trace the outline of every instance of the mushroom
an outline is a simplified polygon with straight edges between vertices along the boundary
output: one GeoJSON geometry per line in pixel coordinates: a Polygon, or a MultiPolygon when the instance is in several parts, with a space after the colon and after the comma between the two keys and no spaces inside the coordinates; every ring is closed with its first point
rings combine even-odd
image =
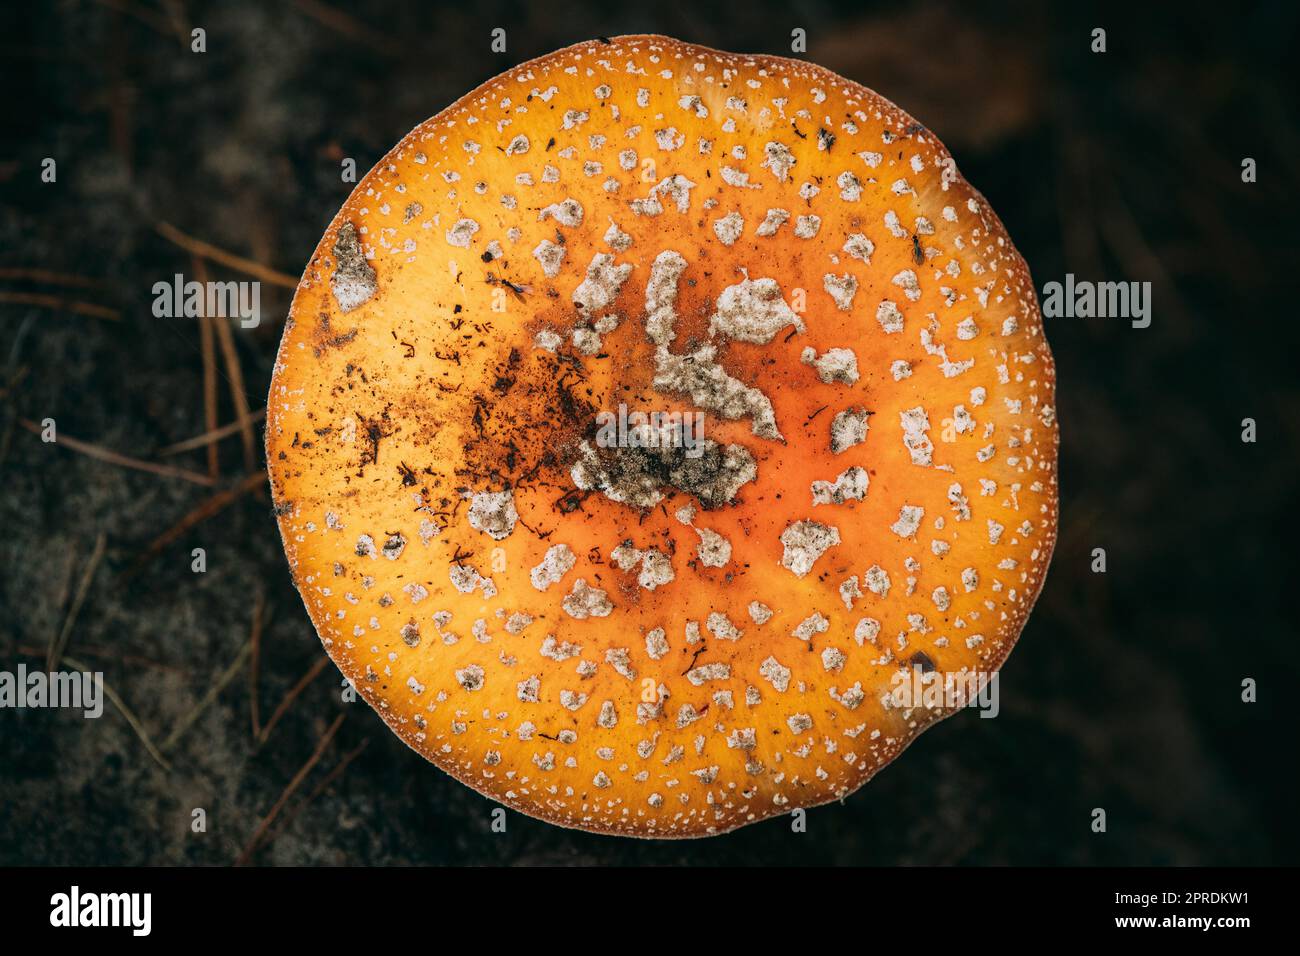
{"type": "Polygon", "coordinates": [[[990,674],[1006,660],[1041,589],[1057,531],[1055,375],[1028,269],[996,216],[930,131],[876,93],[806,62],[727,54],[653,35],[579,44],[507,71],[416,128],[360,182],[330,226],[302,276],[280,347],[268,404],[267,449],[278,521],[294,579],[329,656],[403,742],[491,800],[562,826],[641,837],[699,837],[848,796],[965,699],[898,703],[891,695],[901,673],[990,674]]]}

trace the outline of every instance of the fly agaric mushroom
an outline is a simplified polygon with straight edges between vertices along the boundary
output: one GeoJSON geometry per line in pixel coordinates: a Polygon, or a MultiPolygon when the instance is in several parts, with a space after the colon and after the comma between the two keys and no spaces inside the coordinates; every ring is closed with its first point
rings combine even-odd
{"type": "Polygon", "coordinates": [[[1055,539],[1057,512],[1053,366],[1029,273],[997,217],[929,131],[878,94],[813,65],[774,57],[731,55],[652,35],[579,44],[505,72],[414,130],[363,179],[332,223],[303,274],[281,345],[268,404],[267,448],[277,513],[293,576],[329,656],[404,742],[487,797],[538,818],[591,831],[650,837],[705,836],[849,795],[963,700],[898,701],[900,674],[988,675],[1006,659],[1041,588],[1055,539]]]}

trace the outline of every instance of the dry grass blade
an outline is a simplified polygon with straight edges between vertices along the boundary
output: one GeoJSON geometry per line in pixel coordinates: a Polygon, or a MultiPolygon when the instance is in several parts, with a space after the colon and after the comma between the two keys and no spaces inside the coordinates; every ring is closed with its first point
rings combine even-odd
{"type": "MultiPolygon", "coordinates": [[[[184,676],[190,673],[186,670],[176,666],[136,655],[124,654],[118,648],[107,648],[79,644],[77,648],[78,654],[93,658],[109,658],[115,663],[131,666],[136,666],[160,670],[184,676]]],[[[28,645],[19,645],[13,649],[15,653],[41,658],[47,656],[48,648],[41,649],[28,645]]]]}
{"type": "Polygon", "coordinates": [[[101,531],[98,535],[91,555],[84,571],[71,606],[57,635],[52,639],[46,659],[46,670],[52,672],[57,670],[69,640],[73,628],[89,590],[91,584],[105,553],[106,535],[101,531]]]}
{"type": "MultiPolygon", "coordinates": [[[[149,754],[164,771],[170,772],[171,765],[155,745],[139,719],[125,702],[106,681],[102,685],[103,692],[122,715],[145,747],[149,754]]],[[[87,665],[74,658],[65,656],[63,662],[77,671],[88,672],[92,671],[87,665]]]]}
{"type": "Polygon", "coordinates": [[[67,562],[53,607],[57,609],[65,608],[72,592],[72,585],[77,562],[77,556],[75,551],[69,550],[67,557],[67,562]]]}
{"type": "MultiPolygon", "coordinates": [[[[54,444],[65,447],[98,460],[135,470],[142,471],[166,477],[175,477],[197,484],[210,487],[215,483],[214,479],[206,475],[176,466],[151,462],[124,455],[72,437],[65,434],[59,434],[54,444]]],[[[36,435],[40,435],[43,430],[40,425],[26,418],[21,418],[17,420],[20,426],[36,435]]]]}
{"type": "Polygon", "coordinates": [[[245,643],[231,663],[190,712],[176,724],[172,731],[159,747],[162,752],[169,752],[189,730],[209,706],[213,703],[224,688],[232,681],[247,659],[251,650],[251,641],[245,643]]]}

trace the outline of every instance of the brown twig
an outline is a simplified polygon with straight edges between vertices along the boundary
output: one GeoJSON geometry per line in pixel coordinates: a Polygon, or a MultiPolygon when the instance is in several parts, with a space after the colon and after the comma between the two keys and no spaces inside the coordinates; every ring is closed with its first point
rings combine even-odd
{"type": "Polygon", "coordinates": [[[1066,264],[1078,272],[1088,275],[1102,275],[1094,208],[1091,200],[1092,184],[1092,172],[1089,166],[1087,136],[1060,136],[1056,161],[1052,167],[1055,173],[1058,213],[1066,264]]]}
{"type": "Polygon", "coordinates": [[[317,0],[295,0],[295,4],[302,12],[327,28],[346,38],[354,40],[385,56],[395,55],[400,49],[399,44],[388,36],[377,31],[348,14],[317,0]]]}
{"type": "MultiPolygon", "coordinates": [[[[137,665],[183,675],[191,673],[186,669],[135,655],[123,654],[120,649],[89,646],[79,644],[77,649],[79,654],[93,658],[109,658],[116,663],[128,665],[137,665]]],[[[48,654],[48,648],[39,649],[29,645],[19,645],[14,648],[15,653],[41,658],[48,654]]]]}
{"type": "MultiPolygon", "coordinates": [[[[217,428],[217,393],[213,320],[204,314],[199,317],[203,375],[203,388],[205,419],[205,427],[210,434],[217,428]]],[[[209,476],[215,479],[219,473],[218,447],[215,441],[207,444],[207,459],[209,476]]]]}
{"type": "Polygon", "coordinates": [[[250,638],[251,653],[249,671],[250,711],[252,738],[256,743],[260,732],[259,686],[260,652],[266,606],[265,588],[260,583],[257,587],[250,638]]]}
{"type": "MultiPolygon", "coordinates": [[[[160,449],[157,453],[159,457],[167,457],[212,444],[241,431],[241,422],[235,421],[219,427],[205,433],[160,449]]],[[[250,423],[258,423],[266,414],[266,408],[261,408],[250,413],[248,419],[250,423]]]]}
{"type": "Polygon", "coordinates": [[[69,640],[73,628],[105,552],[106,538],[104,532],[100,531],[70,607],[60,631],[52,638],[46,659],[46,669],[52,673],[58,668],[69,640]]]}
{"type": "Polygon", "coordinates": [[[311,683],[316,679],[329,663],[329,659],[325,657],[319,657],[304,675],[290,690],[281,701],[260,734],[258,741],[258,746],[265,744],[274,728],[296,700],[311,683]]]}
{"type": "Polygon", "coordinates": [[[275,840],[284,829],[308,806],[342,775],[350,764],[368,747],[371,738],[367,738],[346,754],[340,761],[303,800],[299,801],[291,810],[285,813],[279,824],[267,833],[260,846],[265,847],[275,840]]]}
{"type": "Polygon", "coordinates": [[[74,313],[114,321],[120,321],[121,315],[119,311],[108,307],[51,294],[7,291],[0,291],[0,303],[27,305],[57,309],[65,309],[74,313]]]}
{"type": "Polygon", "coordinates": [[[245,477],[236,485],[217,493],[186,514],[183,518],[152,541],[123,577],[128,578],[133,576],[151,559],[193,527],[218,514],[236,500],[266,481],[266,471],[259,471],[245,477]]]}
{"type": "Polygon", "coordinates": [[[1150,276],[1157,288],[1164,290],[1166,307],[1175,320],[1171,325],[1176,329],[1188,328],[1187,313],[1176,285],[1160,258],[1151,247],[1113,177],[1104,178],[1104,191],[1109,199],[1104,205],[1101,235],[1120,261],[1126,264],[1128,273],[1135,278],[1150,276]]]}
{"type": "Polygon", "coordinates": [[[0,464],[3,464],[7,459],[14,431],[14,419],[10,416],[4,415],[3,429],[0,433],[0,464]]]}
{"type": "Polygon", "coordinates": [[[344,721],[346,714],[339,714],[320,739],[313,753],[292,779],[271,809],[261,822],[244,850],[234,862],[235,867],[245,865],[260,847],[260,841],[281,810],[321,758],[344,721]]]}
{"type": "MultiPolygon", "coordinates": [[[[72,437],[65,434],[59,434],[54,444],[62,446],[96,459],[128,468],[168,477],[180,478],[203,486],[211,486],[215,483],[213,479],[206,475],[176,466],[150,462],[130,457],[72,437]]],[[[18,424],[33,434],[41,435],[43,429],[40,425],[26,418],[18,418],[18,424]]]]}
{"type": "Polygon", "coordinates": [[[74,274],[62,273],[47,269],[20,267],[0,267],[0,281],[26,281],[50,285],[58,285],[82,288],[98,288],[104,284],[98,280],[74,274]]]}
{"type": "Polygon", "coordinates": [[[165,221],[160,221],[156,226],[157,232],[165,238],[189,252],[274,285],[294,289],[298,283],[293,277],[252,260],[231,253],[211,244],[188,235],[165,221]]]}
{"type": "Polygon", "coordinates": [[[245,470],[250,471],[256,467],[256,441],[252,425],[242,372],[232,333],[228,322],[217,318],[214,322],[228,374],[231,397],[240,430],[244,457],[245,470]]]}
{"type": "Polygon", "coordinates": [[[133,103],[136,87],[127,75],[127,69],[122,52],[127,46],[128,33],[122,18],[115,18],[110,22],[109,48],[116,53],[107,59],[107,74],[105,86],[105,98],[109,121],[109,138],[112,150],[117,155],[128,179],[133,178],[134,160],[133,103]]]}
{"type": "Polygon", "coordinates": [[[177,0],[163,0],[162,4],[165,10],[168,21],[171,25],[175,35],[180,42],[183,48],[188,48],[190,41],[190,25],[182,3],[177,0]]]}
{"type": "Polygon", "coordinates": [[[122,0],[96,0],[99,4],[115,11],[134,18],[162,35],[168,36],[172,34],[165,20],[151,11],[138,9],[134,4],[127,3],[122,0]]]}
{"type": "Polygon", "coordinates": [[[18,368],[13,374],[0,388],[0,399],[8,399],[10,395],[16,393],[18,386],[26,379],[30,372],[30,367],[25,365],[18,368]]]}
{"type": "MultiPolygon", "coordinates": [[[[215,328],[226,368],[231,400],[240,428],[244,457],[245,471],[252,471],[256,465],[255,439],[249,414],[249,408],[240,361],[229,322],[223,317],[206,316],[206,309],[205,314],[210,328],[215,328]]],[[[196,255],[192,260],[196,279],[206,287],[209,277],[205,263],[196,255]]],[[[208,425],[209,429],[215,426],[215,415],[208,425]]]]}

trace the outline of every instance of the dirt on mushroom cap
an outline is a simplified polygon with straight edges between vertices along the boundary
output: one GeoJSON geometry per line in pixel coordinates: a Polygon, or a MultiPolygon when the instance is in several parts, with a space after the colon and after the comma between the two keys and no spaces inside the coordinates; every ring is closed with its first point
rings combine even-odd
{"type": "Polygon", "coordinates": [[[280,350],[268,406],[267,447],[280,526],[296,583],[329,655],[401,738],[446,771],[500,803],[562,825],[639,837],[703,836],[850,794],[952,707],[895,707],[887,698],[901,668],[989,674],[1007,657],[1041,588],[1057,527],[1054,372],[1028,271],[994,214],[930,132],[879,95],[812,65],[778,58],[724,54],[657,36],[582,43],[503,73],[412,132],[356,187],[305,269],[280,350]],[[638,411],[705,416],[697,445],[668,441],[684,432],[613,427],[638,411]],[[658,445],[629,448],[629,432],[658,445]]]}

